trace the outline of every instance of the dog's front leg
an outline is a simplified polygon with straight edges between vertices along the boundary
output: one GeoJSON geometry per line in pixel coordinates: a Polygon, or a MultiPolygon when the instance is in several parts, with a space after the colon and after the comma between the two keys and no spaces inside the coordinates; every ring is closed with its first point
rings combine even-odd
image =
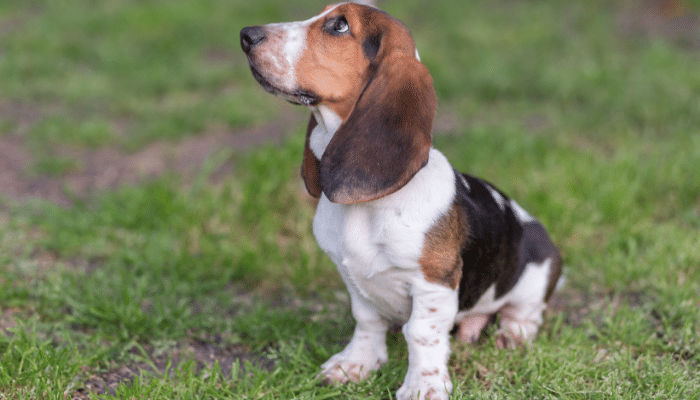
{"type": "Polygon", "coordinates": [[[353,317],[357,320],[355,330],[351,340],[344,350],[336,354],[323,364],[321,374],[331,381],[336,381],[344,383],[351,380],[356,382],[368,376],[371,371],[376,370],[387,361],[386,333],[389,323],[383,318],[353,290],[349,287],[353,317]]]}
{"type": "Polygon", "coordinates": [[[423,281],[414,284],[411,290],[413,301],[411,317],[408,322],[404,325],[403,330],[408,346],[409,356],[409,368],[403,384],[397,393],[397,400],[420,399],[442,400],[448,398],[453,386],[450,379],[447,366],[450,350],[450,338],[449,333],[454,324],[458,306],[458,298],[457,291],[448,287],[423,281]]]}

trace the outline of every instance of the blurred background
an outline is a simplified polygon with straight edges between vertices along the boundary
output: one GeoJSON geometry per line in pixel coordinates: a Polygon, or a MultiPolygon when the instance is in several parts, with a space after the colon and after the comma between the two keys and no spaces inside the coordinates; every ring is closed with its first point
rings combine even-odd
{"type": "MultiPolygon", "coordinates": [[[[315,202],[305,193],[299,174],[308,111],[270,96],[252,78],[238,39],[243,26],[306,19],[320,12],[327,3],[315,0],[145,0],[3,0],[0,4],[0,398],[86,398],[94,395],[166,399],[204,393],[213,398],[308,398],[337,396],[336,388],[318,388],[313,379],[317,366],[349,337],[353,325],[341,280],[310,234],[315,202]]],[[[376,5],[401,20],[410,29],[434,81],[439,101],[433,142],[460,170],[492,181],[545,224],[565,256],[567,283],[554,300],[537,353],[527,353],[520,362],[494,350],[457,350],[450,365],[454,372],[470,378],[455,389],[490,398],[495,395],[535,398],[580,393],[618,393],[627,390],[674,398],[698,398],[700,267],[700,0],[435,0],[378,0],[376,5]]],[[[390,364],[375,381],[353,387],[358,398],[385,398],[400,385],[402,363],[390,364]]],[[[392,358],[406,359],[402,339],[391,343],[392,358]]]]}

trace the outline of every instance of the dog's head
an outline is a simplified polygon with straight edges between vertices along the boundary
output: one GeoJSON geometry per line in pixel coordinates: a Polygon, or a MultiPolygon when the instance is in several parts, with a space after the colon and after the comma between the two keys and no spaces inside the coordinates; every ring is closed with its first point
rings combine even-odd
{"type": "Polygon", "coordinates": [[[427,163],[431,140],[431,129],[437,103],[430,75],[419,59],[413,39],[403,24],[386,13],[372,7],[350,3],[327,6],[322,13],[306,21],[247,27],[241,30],[241,44],[255,78],[268,91],[293,103],[311,107],[313,111],[327,110],[341,123],[336,127],[323,127],[332,137],[322,149],[310,148],[309,137],[319,122],[311,115],[302,171],[307,187],[312,195],[319,196],[322,192],[333,202],[350,203],[374,200],[399,190],[427,163]]]}

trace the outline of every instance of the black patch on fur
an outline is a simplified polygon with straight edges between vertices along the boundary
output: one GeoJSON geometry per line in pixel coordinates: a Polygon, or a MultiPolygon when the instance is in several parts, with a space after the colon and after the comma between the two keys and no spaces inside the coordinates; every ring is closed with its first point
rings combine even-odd
{"type": "Polygon", "coordinates": [[[371,35],[367,37],[364,41],[362,45],[363,52],[366,58],[371,62],[375,59],[378,53],[381,42],[380,34],[374,34],[376,35],[371,35]]]}
{"type": "Polygon", "coordinates": [[[522,224],[511,208],[509,199],[486,181],[456,171],[457,202],[464,209],[468,222],[468,234],[462,249],[463,272],[459,288],[459,310],[472,308],[491,285],[496,284],[496,299],[507,293],[516,285],[522,274],[526,265],[531,262],[541,262],[549,257],[556,256],[555,263],[558,259],[558,252],[541,224],[535,221],[522,224]],[[504,198],[504,206],[502,209],[491,194],[489,187],[497,191],[504,198]],[[469,189],[462,183],[461,176],[467,181],[469,189]]]}

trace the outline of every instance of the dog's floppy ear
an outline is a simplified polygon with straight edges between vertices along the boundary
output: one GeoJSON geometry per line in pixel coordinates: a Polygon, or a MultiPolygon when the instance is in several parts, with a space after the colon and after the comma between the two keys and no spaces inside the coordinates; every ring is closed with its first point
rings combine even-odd
{"type": "Polygon", "coordinates": [[[309,147],[310,137],[313,130],[316,126],[317,122],[313,114],[311,115],[307,129],[301,172],[306,188],[310,195],[316,198],[320,197],[322,191],[321,187],[319,170],[320,162],[313,153],[309,147]]]}
{"type": "Polygon", "coordinates": [[[415,55],[404,52],[394,52],[381,56],[370,66],[374,71],[349,116],[338,129],[323,154],[320,165],[320,182],[323,192],[332,202],[345,204],[375,200],[399,190],[427,163],[431,142],[431,128],[437,105],[436,97],[431,78],[425,66],[416,59],[415,55]]]}

